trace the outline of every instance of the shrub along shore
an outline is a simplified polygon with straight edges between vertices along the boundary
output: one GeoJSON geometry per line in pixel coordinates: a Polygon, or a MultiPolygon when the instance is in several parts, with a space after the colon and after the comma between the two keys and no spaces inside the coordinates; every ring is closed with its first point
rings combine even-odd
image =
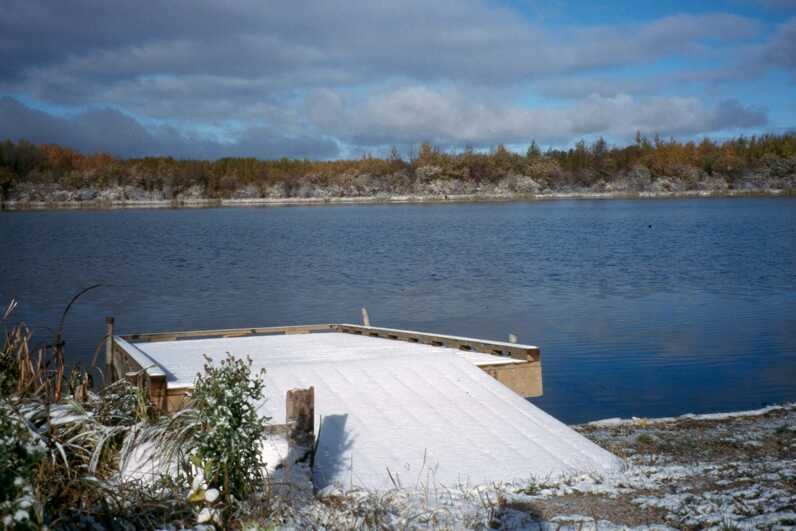
{"type": "Polygon", "coordinates": [[[7,209],[37,208],[190,207],[335,203],[340,202],[415,202],[578,198],[791,195],[796,188],[796,134],[741,137],[717,143],[707,138],[698,143],[637,136],[635,144],[623,147],[610,147],[602,138],[590,144],[580,141],[572,149],[541,151],[533,142],[524,155],[513,152],[500,145],[487,153],[468,149],[456,153],[442,151],[430,144],[423,144],[405,161],[395,148],[387,158],[366,156],[356,160],[317,161],[292,159],[260,160],[253,158],[228,158],[211,161],[150,157],[139,159],[121,159],[105,154],[82,154],[65,147],[6,141],[0,143],[0,203],[7,209]]]}

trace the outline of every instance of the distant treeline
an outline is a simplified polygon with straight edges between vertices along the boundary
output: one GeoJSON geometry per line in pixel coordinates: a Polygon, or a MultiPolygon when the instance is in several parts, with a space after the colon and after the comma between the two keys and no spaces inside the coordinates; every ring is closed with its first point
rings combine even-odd
{"type": "Polygon", "coordinates": [[[385,194],[449,194],[497,191],[509,193],[537,193],[584,190],[599,191],[690,190],[705,186],[733,189],[773,186],[792,188],[796,166],[796,134],[741,137],[716,143],[707,138],[699,142],[683,142],[637,135],[635,143],[624,147],[609,146],[603,138],[591,143],[580,141],[572,149],[542,151],[534,141],[524,155],[511,152],[501,145],[486,153],[469,149],[449,154],[425,142],[405,161],[395,147],[387,158],[367,156],[354,160],[320,161],[288,159],[225,158],[213,161],[199,160],[179,160],[169,157],[122,159],[106,154],[83,154],[59,145],[35,145],[25,141],[0,143],[0,189],[3,199],[20,201],[47,200],[59,190],[62,198],[76,199],[70,191],[84,191],[78,200],[154,198],[305,197],[358,196],[385,194]],[[102,190],[117,190],[103,197],[102,190]]]}

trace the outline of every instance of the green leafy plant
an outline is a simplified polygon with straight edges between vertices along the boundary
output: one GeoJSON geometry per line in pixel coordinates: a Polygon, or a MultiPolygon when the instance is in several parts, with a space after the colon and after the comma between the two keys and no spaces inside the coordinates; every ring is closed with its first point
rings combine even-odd
{"type": "Polygon", "coordinates": [[[193,463],[201,469],[209,488],[219,488],[226,499],[234,498],[241,499],[262,483],[265,464],[261,456],[261,449],[265,436],[265,428],[269,419],[258,414],[257,409],[264,398],[263,370],[253,376],[250,359],[241,360],[230,355],[215,367],[208,357],[203,372],[197,376],[193,394],[193,407],[196,411],[199,431],[196,435],[196,445],[192,458],[193,463]]]}

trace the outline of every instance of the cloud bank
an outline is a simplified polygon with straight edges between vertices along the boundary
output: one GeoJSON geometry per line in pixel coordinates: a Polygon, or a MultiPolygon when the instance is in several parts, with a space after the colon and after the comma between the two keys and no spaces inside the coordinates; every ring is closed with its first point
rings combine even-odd
{"type": "Polygon", "coordinates": [[[603,134],[620,141],[637,130],[686,135],[765,126],[769,122],[765,104],[729,89],[702,91],[699,84],[763,77],[772,70],[796,73],[796,17],[782,19],[788,5],[762,7],[777,10],[776,22],[719,7],[713,12],[680,12],[630,19],[594,20],[574,17],[552,25],[515,5],[483,0],[407,1],[400,4],[362,0],[276,2],[249,0],[230,3],[207,0],[155,0],[145,3],[81,0],[66,3],[43,0],[6,0],[0,14],[0,93],[16,98],[2,101],[2,114],[16,119],[0,125],[0,135],[66,143],[85,150],[105,150],[121,155],[164,154],[213,157],[232,155],[333,157],[367,147],[429,139],[450,145],[528,142],[529,137],[545,142],[568,143],[580,135],[603,134]],[[37,110],[19,101],[39,102],[38,108],[65,109],[69,112],[37,110]]]}
{"type": "Polygon", "coordinates": [[[440,91],[420,86],[410,86],[396,89],[372,96],[364,101],[347,105],[339,94],[326,91],[317,92],[309,99],[308,111],[319,127],[353,143],[374,146],[391,142],[410,143],[421,139],[444,145],[527,144],[533,139],[554,143],[586,135],[603,134],[629,138],[637,131],[667,135],[681,135],[760,126],[767,124],[766,109],[745,106],[736,100],[726,100],[710,108],[696,98],[677,97],[638,99],[624,93],[611,97],[591,95],[571,105],[553,108],[526,108],[495,102],[475,102],[465,93],[457,91],[440,91]]]}
{"type": "Polygon", "coordinates": [[[232,141],[222,142],[189,136],[170,126],[147,128],[130,116],[113,109],[99,109],[84,112],[68,118],[58,117],[42,111],[30,108],[11,98],[0,98],[0,138],[23,139],[39,144],[54,143],[84,152],[102,152],[118,154],[128,157],[161,156],[172,156],[178,158],[211,159],[234,156],[244,157],[255,156],[262,158],[335,158],[339,153],[338,143],[326,138],[306,136],[286,136],[264,127],[251,127],[241,131],[232,141]]]}

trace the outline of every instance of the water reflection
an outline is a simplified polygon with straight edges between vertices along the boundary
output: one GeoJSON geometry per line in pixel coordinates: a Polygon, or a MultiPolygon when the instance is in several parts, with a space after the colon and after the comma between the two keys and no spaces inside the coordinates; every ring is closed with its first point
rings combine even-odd
{"type": "Polygon", "coordinates": [[[374,324],[501,339],[512,333],[542,347],[546,395],[535,402],[568,422],[618,415],[668,415],[686,412],[758,407],[761,403],[796,399],[796,379],[790,378],[796,357],[796,199],[707,199],[651,201],[591,201],[491,204],[303,207],[299,208],[0,213],[0,230],[7,253],[0,262],[0,299],[19,298],[21,318],[40,327],[54,327],[67,300],[81,288],[99,282],[107,287],[87,295],[72,311],[65,327],[71,359],[87,363],[103,333],[103,316],[113,314],[122,332],[327,322],[358,322],[360,306],[368,306],[374,324]]]}

